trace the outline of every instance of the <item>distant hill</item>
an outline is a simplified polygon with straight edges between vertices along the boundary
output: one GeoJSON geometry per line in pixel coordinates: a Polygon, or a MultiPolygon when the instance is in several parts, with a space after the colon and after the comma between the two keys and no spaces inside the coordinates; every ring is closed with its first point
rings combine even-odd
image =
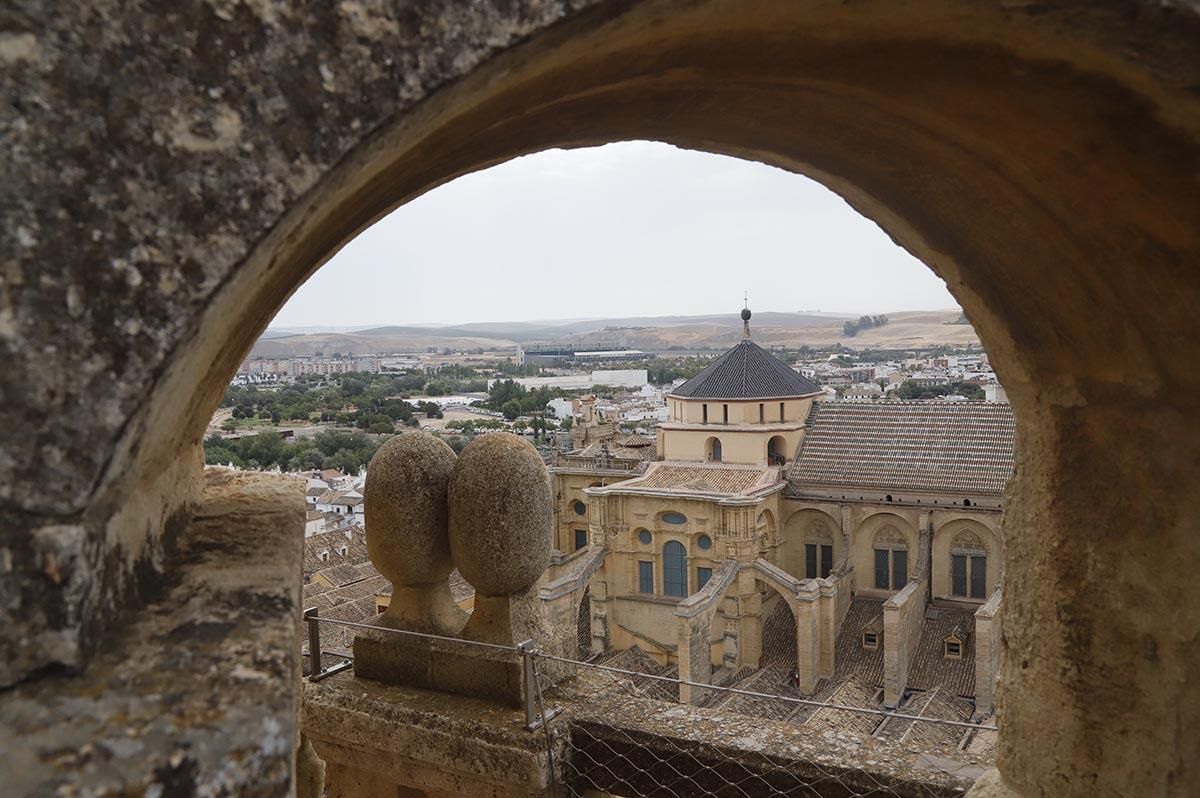
{"type": "MultiPolygon", "coordinates": [[[[741,319],[735,314],[643,317],[526,322],[484,322],[449,326],[415,325],[387,326],[355,331],[273,335],[270,329],[253,347],[253,356],[282,357],[334,352],[360,354],[424,351],[428,347],[456,349],[514,350],[519,344],[552,341],[583,347],[624,347],[653,351],[676,349],[695,350],[719,350],[734,344],[741,336],[741,319]]],[[[765,312],[755,314],[751,323],[754,339],[762,345],[825,346],[839,343],[855,349],[979,345],[978,337],[971,325],[960,323],[960,309],[937,311],[905,311],[888,313],[889,323],[848,338],[843,332],[843,322],[857,315],[765,312]]]]}

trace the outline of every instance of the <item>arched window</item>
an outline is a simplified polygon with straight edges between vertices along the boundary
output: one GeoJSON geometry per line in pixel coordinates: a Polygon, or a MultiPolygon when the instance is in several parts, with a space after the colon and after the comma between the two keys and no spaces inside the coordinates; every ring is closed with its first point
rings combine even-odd
{"type": "Polygon", "coordinates": [[[950,553],[951,567],[951,592],[953,596],[981,600],[987,597],[987,547],[978,536],[969,530],[963,530],[956,534],[952,540],[950,553]]]}
{"type": "Polygon", "coordinates": [[[769,465],[784,465],[787,459],[786,448],[787,446],[785,438],[781,436],[774,436],[768,441],[767,452],[767,460],[769,465]]]}
{"type": "Polygon", "coordinates": [[[669,541],[663,547],[663,591],[666,596],[686,598],[688,594],[687,579],[686,550],[682,543],[675,541],[669,541]]]}
{"type": "Polygon", "coordinates": [[[713,437],[708,440],[706,448],[707,460],[711,462],[721,462],[722,458],[722,446],[719,438],[713,437]]]}
{"type": "Polygon", "coordinates": [[[873,546],[875,558],[875,573],[874,588],[882,590],[898,590],[904,587],[908,580],[907,571],[907,543],[904,537],[896,527],[889,525],[881,529],[876,533],[873,546]]]}

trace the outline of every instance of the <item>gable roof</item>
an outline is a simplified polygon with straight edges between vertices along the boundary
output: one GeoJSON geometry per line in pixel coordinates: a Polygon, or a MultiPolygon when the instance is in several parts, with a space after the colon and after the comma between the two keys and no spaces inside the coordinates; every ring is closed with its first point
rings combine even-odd
{"type": "Polygon", "coordinates": [[[1013,471],[1015,421],[1010,405],[997,403],[890,402],[886,403],[816,402],[811,409],[800,451],[788,471],[791,492],[801,491],[805,485],[859,487],[893,491],[907,490],[992,495],[1001,495],[1013,471]]]}
{"type": "Polygon", "coordinates": [[[671,391],[669,396],[694,399],[770,399],[804,397],[821,394],[820,388],[749,339],[745,338],[711,363],[694,377],[671,391]]]}

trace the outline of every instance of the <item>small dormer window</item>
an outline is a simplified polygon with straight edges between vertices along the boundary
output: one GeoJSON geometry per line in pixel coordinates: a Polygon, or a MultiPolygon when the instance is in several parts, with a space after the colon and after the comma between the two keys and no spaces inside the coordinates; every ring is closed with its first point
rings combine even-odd
{"type": "Polygon", "coordinates": [[[862,639],[863,649],[874,650],[878,648],[878,634],[874,632],[863,632],[862,639]]]}
{"type": "Polygon", "coordinates": [[[944,640],[944,648],[943,655],[945,659],[953,659],[957,660],[962,658],[962,641],[955,637],[951,636],[944,640]]]}

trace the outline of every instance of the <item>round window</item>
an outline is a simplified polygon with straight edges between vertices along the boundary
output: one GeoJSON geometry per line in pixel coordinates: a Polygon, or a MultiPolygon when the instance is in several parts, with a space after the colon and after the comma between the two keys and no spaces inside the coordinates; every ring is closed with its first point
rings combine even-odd
{"type": "Polygon", "coordinates": [[[700,535],[697,539],[697,544],[700,549],[707,550],[711,548],[712,544],[711,538],[707,535],[700,535]]]}
{"type": "Polygon", "coordinates": [[[669,512],[664,513],[661,520],[665,523],[675,525],[681,525],[687,523],[687,518],[683,514],[676,512],[669,512]]]}
{"type": "Polygon", "coordinates": [[[581,516],[586,514],[587,510],[586,505],[582,502],[577,500],[573,504],[573,509],[576,514],[581,516]]]}
{"type": "Polygon", "coordinates": [[[638,539],[641,544],[647,545],[651,544],[652,540],[652,536],[649,531],[645,529],[641,529],[638,533],[638,539]]]}

